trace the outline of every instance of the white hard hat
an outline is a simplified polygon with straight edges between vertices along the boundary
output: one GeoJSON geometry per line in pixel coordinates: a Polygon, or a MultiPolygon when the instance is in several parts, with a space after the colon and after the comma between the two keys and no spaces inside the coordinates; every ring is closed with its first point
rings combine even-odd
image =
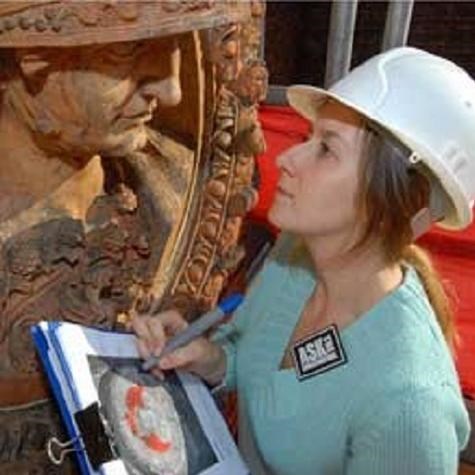
{"type": "Polygon", "coordinates": [[[447,228],[458,229],[468,226],[472,219],[472,208],[475,197],[475,82],[463,69],[445,59],[415,48],[403,47],[390,50],[369,59],[331,87],[328,91],[310,86],[297,85],[288,88],[287,94],[290,105],[312,121],[318,116],[318,108],[329,98],[353,109],[392,134],[413,151],[429,171],[432,184],[431,208],[435,206],[443,217],[437,224],[447,228]]]}

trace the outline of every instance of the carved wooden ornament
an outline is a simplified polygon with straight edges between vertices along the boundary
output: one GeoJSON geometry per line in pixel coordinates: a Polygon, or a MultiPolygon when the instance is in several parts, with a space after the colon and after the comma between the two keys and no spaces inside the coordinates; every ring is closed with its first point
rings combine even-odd
{"type": "Polygon", "coordinates": [[[238,237],[243,217],[256,201],[254,158],[265,147],[255,108],[267,90],[267,71],[259,59],[260,25],[264,11],[262,2],[236,1],[112,1],[90,2],[48,0],[31,2],[0,2],[0,409],[0,467],[7,473],[49,473],[70,473],[71,468],[56,470],[46,462],[43,449],[46,438],[59,430],[49,399],[50,395],[32,346],[28,328],[41,319],[61,319],[110,328],[127,321],[132,310],[155,311],[175,305],[190,317],[214,305],[227,279],[243,256],[238,237]]]}
{"type": "Polygon", "coordinates": [[[24,47],[39,46],[50,47],[87,45],[120,41],[128,41],[159,37],[212,27],[248,19],[250,15],[250,2],[238,0],[171,0],[167,1],[147,0],[136,1],[120,0],[87,1],[79,0],[38,0],[36,1],[8,1],[0,3],[0,45],[4,47],[24,47]]]}

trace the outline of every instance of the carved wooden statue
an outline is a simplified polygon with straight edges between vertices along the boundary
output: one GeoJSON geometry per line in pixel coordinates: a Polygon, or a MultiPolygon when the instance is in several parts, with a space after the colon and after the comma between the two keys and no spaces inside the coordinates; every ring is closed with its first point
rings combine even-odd
{"type": "Polygon", "coordinates": [[[0,468],[6,474],[37,474],[74,473],[73,466],[56,468],[47,461],[44,446],[51,434],[61,437],[56,412],[33,350],[28,327],[42,319],[62,319],[111,328],[127,319],[131,308],[152,311],[174,304],[190,315],[213,305],[242,254],[238,242],[242,218],[255,201],[254,156],[264,148],[262,134],[256,116],[256,103],[266,95],[267,71],[259,60],[260,27],[264,8],[261,2],[237,0],[111,1],[36,0],[0,2],[0,468]]]}

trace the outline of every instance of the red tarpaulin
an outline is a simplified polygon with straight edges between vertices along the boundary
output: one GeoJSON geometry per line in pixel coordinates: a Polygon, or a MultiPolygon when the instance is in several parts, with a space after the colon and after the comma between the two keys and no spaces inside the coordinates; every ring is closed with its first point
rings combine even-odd
{"type": "MultiPolygon", "coordinates": [[[[461,232],[451,232],[434,229],[420,239],[419,243],[431,252],[436,266],[441,273],[444,280],[455,296],[456,323],[460,339],[457,351],[456,363],[459,373],[464,394],[468,397],[475,399],[475,224],[461,232]]],[[[260,108],[260,116],[267,143],[267,152],[258,158],[258,164],[261,177],[260,194],[259,203],[251,215],[255,220],[266,221],[267,210],[272,200],[278,175],[275,163],[275,157],[283,150],[305,139],[309,129],[308,123],[288,107],[264,106],[260,108]]]]}

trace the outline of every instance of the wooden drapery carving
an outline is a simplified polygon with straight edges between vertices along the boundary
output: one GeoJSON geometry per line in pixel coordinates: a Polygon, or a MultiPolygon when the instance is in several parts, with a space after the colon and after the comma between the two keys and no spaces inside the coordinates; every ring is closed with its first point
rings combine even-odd
{"type": "Polygon", "coordinates": [[[111,328],[127,319],[132,307],[150,311],[174,305],[190,316],[213,305],[242,255],[238,241],[242,218],[255,201],[254,156],[264,148],[262,134],[256,116],[256,103],[266,95],[267,71],[258,59],[260,24],[264,10],[262,2],[223,1],[115,2],[50,1],[4,2],[0,6],[0,157],[0,467],[8,474],[75,473],[72,465],[55,470],[45,459],[44,440],[61,429],[32,346],[28,327],[42,319],[62,319],[111,328]]]}

